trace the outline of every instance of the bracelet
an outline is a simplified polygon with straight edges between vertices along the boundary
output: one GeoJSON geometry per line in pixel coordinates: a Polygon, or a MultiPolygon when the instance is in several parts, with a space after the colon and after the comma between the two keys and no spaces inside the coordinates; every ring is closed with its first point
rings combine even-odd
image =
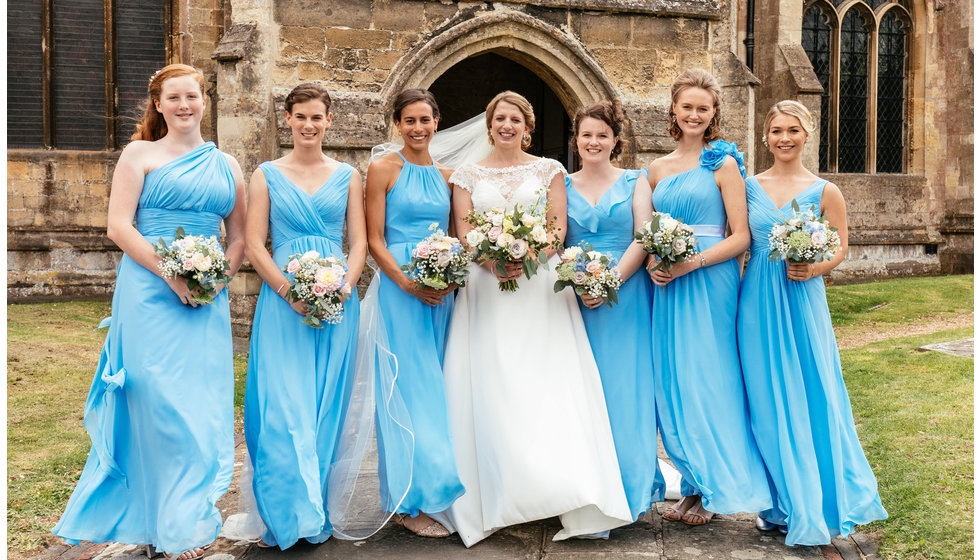
{"type": "Polygon", "coordinates": [[[287,284],[284,281],[276,291],[277,295],[281,295],[280,292],[280,290],[287,284]]]}
{"type": "Polygon", "coordinates": [[[697,255],[699,256],[700,260],[700,267],[702,268],[706,266],[706,260],[702,253],[698,251],[697,255]]]}

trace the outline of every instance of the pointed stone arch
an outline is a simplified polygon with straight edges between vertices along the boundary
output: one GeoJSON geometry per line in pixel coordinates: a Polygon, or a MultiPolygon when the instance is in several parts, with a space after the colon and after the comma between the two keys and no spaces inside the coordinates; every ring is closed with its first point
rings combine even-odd
{"type": "MultiPolygon", "coordinates": [[[[387,106],[399,92],[407,88],[419,87],[426,88],[450,68],[465,59],[488,53],[495,53],[521,64],[539,76],[555,93],[570,116],[580,107],[599,101],[618,97],[618,93],[600,65],[578,41],[562,30],[524,13],[508,10],[480,14],[451,26],[420,45],[414,47],[396,64],[382,88],[382,96],[387,106]]],[[[623,164],[631,163],[635,155],[635,144],[630,130],[626,138],[629,149],[623,155],[623,164]]]]}

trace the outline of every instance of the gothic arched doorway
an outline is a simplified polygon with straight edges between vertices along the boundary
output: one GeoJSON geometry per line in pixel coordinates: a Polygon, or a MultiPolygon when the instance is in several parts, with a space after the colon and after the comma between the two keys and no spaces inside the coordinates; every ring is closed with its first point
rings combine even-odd
{"type": "Polygon", "coordinates": [[[465,59],[449,68],[429,86],[439,103],[442,116],[441,128],[447,128],[483,112],[491,98],[501,91],[512,90],[526,97],[534,107],[536,123],[529,152],[535,155],[557,159],[570,170],[575,170],[569,143],[571,122],[568,113],[559,98],[546,82],[529,69],[517,62],[495,53],[487,53],[465,59]]]}

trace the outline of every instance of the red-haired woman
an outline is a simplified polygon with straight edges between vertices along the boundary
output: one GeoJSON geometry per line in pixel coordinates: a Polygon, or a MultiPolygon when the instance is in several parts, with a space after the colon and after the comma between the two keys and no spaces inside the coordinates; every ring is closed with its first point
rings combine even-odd
{"type": "Polygon", "coordinates": [[[161,238],[170,243],[181,226],[188,235],[218,236],[224,222],[230,275],[238,271],[244,252],[244,183],[238,163],[201,137],[200,125],[206,107],[201,71],[176,63],[160,70],[149,80],[148,105],[136,133],[119,158],[113,175],[108,216],[108,236],[125,252],[119,266],[109,329],[85,408],[84,422],[93,444],[81,478],[54,533],[73,544],[82,540],[142,544],[178,560],[192,560],[204,556],[203,548],[218,536],[222,519],[215,503],[231,482],[234,457],[232,343],[227,292],[221,288],[212,305],[199,305],[183,278],[164,278],[151,243],[161,238]]]}

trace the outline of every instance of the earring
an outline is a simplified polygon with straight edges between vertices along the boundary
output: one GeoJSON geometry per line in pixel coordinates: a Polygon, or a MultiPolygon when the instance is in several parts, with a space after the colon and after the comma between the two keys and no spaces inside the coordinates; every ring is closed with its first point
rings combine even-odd
{"type": "Polygon", "coordinates": [[[522,144],[526,145],[530,144],[531,138],[530,134],[526,131],[522,137],[522,144]]]}
{"type": "Polygon", "coordinates": [[[769,148],[769,143],[766,135],[763,135],[762,137],[762,141],[763,145],[767,148],[769,148]]]}
{"type": "Polygon", "coordinates": [[[493,146],[494,145],[494,141],[493,139],[492,134],[489,130],[487,131],[488,137],[488,141],[489,145],[493,146]]]}
{"type": "Polygon", "coordinates": [[[670,116],[671,122],[675,123],[675,125],[677,121],[676,116],[675,114],[671,113],[670,116]]]}

